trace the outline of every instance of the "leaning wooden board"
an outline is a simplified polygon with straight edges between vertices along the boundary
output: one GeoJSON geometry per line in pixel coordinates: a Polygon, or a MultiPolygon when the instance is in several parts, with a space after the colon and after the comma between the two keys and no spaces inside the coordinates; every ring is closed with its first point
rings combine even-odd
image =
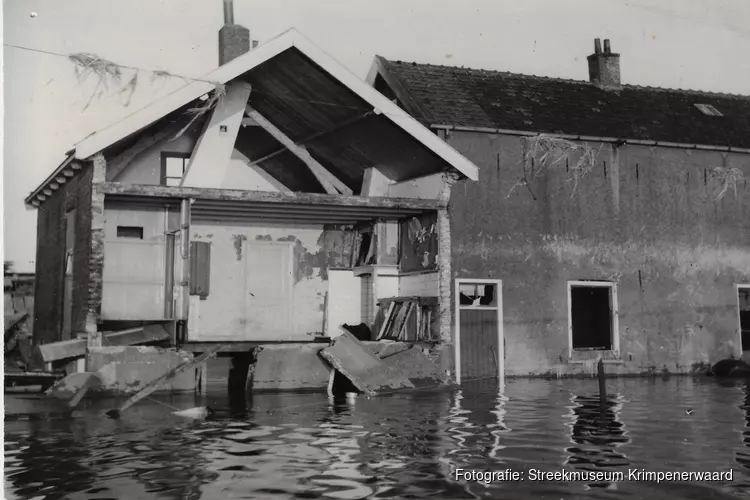
{"type": "Polygon", "coordinates": [[[223,343],[210,348],[200,355],[180,365],[158,378],[148,383],[138,392],[129,399],[118,409],[108,410],[107,415],[113,418],[117,418],[124,411],[140,400],[145,398],[160,387],[163,384],[167,382],[189,368],[193,367],[207,360],[217,354],[224,347],[223,343]]]}

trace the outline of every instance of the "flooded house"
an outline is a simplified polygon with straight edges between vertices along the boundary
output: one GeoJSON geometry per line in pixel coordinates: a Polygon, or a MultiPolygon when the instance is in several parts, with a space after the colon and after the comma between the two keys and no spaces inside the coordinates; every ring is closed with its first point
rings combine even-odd
{"type": "Polygon", "coordinates": [[[389,60],[377,56],[367,81],[479,166],[479,182],[458,182],[451,191],[449,209],[456,374],[463,380],[495,376],[499,356],[504,356],[507,375],[552,376],[586,373],[601,355],[610,374],[693,373],[723,358],[738,358],[750,350],[750,192],[750,97],[697,91],[646,87],[621,83],[620,55],[611,51],[610,40],[597,41],[588,61],[589,80],[572,80],[389,60]]]}
{"type": "Polygon", "coordinates": [[[188,351],[203,352],[218,343],[226,344],[224,352],[242,353],[261,343],[311,343],[340,335],[344,324],[372,327],[382,299],[423,298],[419,308],[423,336],[436,344],[451,338],[450,261],[440,273],[435,266],[451,252],[447,213],[448,194],[454,181],[477,179],[477,167],[434,133],[293,29],[259,46],[250,40],[249,30],[233,23],[230,3],[219,36],[219,68],[82,140],[25,202],[38,211],[36,274],[42,286],[36,288],[34,338],[40,346],[74,341],[91,349],[110,344],[106,336],[145,327],[150,332],[142,341],[160,339],[188,351]]]}

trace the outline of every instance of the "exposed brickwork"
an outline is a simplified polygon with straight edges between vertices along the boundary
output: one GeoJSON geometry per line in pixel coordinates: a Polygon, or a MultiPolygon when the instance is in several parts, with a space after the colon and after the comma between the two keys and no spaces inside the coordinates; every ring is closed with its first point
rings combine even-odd
{"type": "Polygon", "coordinates": [[[238,25],[224,25],[219,32],[219,64],[223,65],[249,51],[250,49],[250,33],[248,29],[238,25]]]}
{"type": "Polygon", "coordinates": [[[85,166],[83,170],[52,194],[38,209],[37,231],[36,278],[39,285],[35,288],[34,337],[36,343],[48,343],[61,340],[64,275],[65,233],[65,216],[67,211],[76,209],[73,269],[72,315],[71,320],[73,334],[84,331],[88,298],[88,259],[90,244],[92,168],[85,166]]]}
{"type": "Polygon", "coordinates": [[[97,188],[98,183],[106,181],[106,160],[102,154],[97,154],[94,159],[91,166],[93,187],[90,192],[89,203],[89,212],[90,216],[88,250],[86,266],[88,279],[87,283],[84,328],[88,336],[90,347],[97,347],[101,345],[101,334],[96,330],[100,318],[102,297],[102,283],[104,260],[104,227],[105,223],[104,216],[104,196],[97,188]]]}
{"type": "MultiPolygon", "coordinates": [[[[438,239],[438,273],[439,301],[439,329],[441,343],[452,344],[453,329],[452,312],[453,307],[452,292],[451,248],[451,227],[448,209],[440,209],[438,213],[437,223],[438,239]]],[[[440,194],[440,199],[446,201],[450,200],[452,186],[457,182],[458,176],[452,173],[444,175],[443,184],[440,194]]]]}

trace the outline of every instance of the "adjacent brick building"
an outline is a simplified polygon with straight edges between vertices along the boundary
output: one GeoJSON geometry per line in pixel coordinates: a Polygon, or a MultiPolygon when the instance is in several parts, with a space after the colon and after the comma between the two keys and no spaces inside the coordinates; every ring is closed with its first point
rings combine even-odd
{"type": "Polygon", "coordinates": [[[623,373],[688,372],[750,349],[747,341],[750,282],[750,100],[748,96],[625,85],[620,82],[619,57],[605,40],[603,49],[597,39],[594,53],[588,57],[589,81],[580,81],[396,61],[377,57],[368,81],[480,167],[480,182],[461,182],[453,187],[449,205],[452,279],[502,279],[502,321],[458,318],[452,332],[459,331],[461,355],[456,357],[464,379],[493,376],[497,367],[498,329],[505,334],[506,373],[520,375],[579,373],[591,369],[590,360],[602,355],[611,366],[606,370],[623,373]]]}

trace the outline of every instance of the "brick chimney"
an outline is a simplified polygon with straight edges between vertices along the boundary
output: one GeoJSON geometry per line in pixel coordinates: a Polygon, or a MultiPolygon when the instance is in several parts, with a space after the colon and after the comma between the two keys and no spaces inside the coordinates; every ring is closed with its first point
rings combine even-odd
{"type": "Polygon", "coordinates": [[[219,65],[223,65],[243,54],[247,52],[251,49],[250,33],[248,29],[240,25],[234,24],[233,7],[233,0],[224,0],[224,24],[219,33],[219,65]]]}
{"type": "Polygon", "coordinates": [[[587,57],[589,70],[590,81],[593,83],[603,87],[618,87],[621,85],[620,76],[620,54],[612,53],[611,51],[609,38],[604,40],[604,50],[602,50],[600,38],[595,39],[595,53],[587,57]]]}

